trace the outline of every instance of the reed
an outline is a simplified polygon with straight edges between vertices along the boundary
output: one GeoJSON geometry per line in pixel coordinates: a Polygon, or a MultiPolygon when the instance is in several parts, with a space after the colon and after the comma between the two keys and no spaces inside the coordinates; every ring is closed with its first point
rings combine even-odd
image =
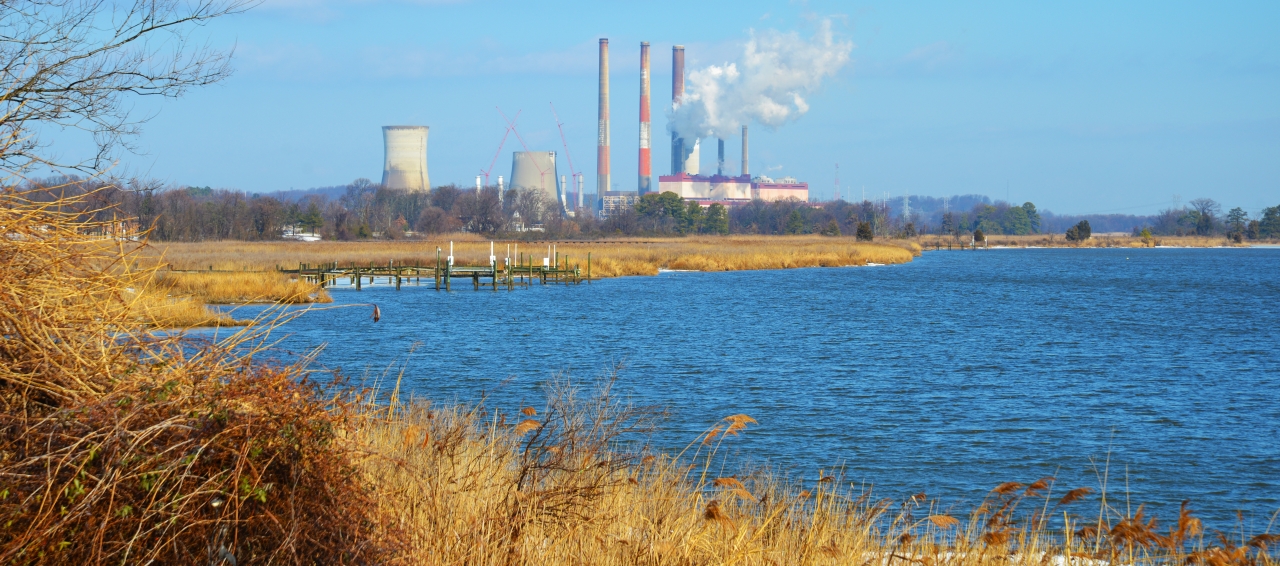
{"type": "Polygon", "coordinates": [[[437,406],[422,400],[400,401],[399,381],[386,403],[372,392],[313,383],[306,356],[295,364],[268,363],[270,334],[287,314],[213,341],[150,332],[133,303],[153,272],[136,270],[133,251],[86,245],[84,226],[62,211],[81,202],[33,203],[14,193],[0,193],[0,218],[7,240],[0,248],[0,549],[5,564],[831,564],[953,566],[1164,564],[1273,566],[1280,537],[1268,532],[1213,539],[1187,507],[1163,530],[1139,507],[1131,513],[1107,502],[1104,482],[1097,497],[1081,488],[1056,498],[1052,478],[998,485],[980,506],[963,515],[950,513],[922,494],[901,502],[881,500],[850,485],[835,469],[804,478],[786,478],[748,469],[731,476],[727,447],[762,425],[747,415],[731,415],[714,421],[679,454],[651,453],[642,443],[662,415],[618,401],[608,378],[586,395],[563,379],[553,380],[541,405],[489,412],[482,406],[437,406]]]}
{"type": "Polygon", "coordinates": [[[188,296],[208,304],[280,303],[285,304],[332,303],[331,297],[318,285],[301,281],[283,273],[266,271],[252,272],[161,272],[151,288],[174,295],[188,296]]]}
{"type": "Polygon", "coordinates": [[[161,290],[146,287],[140,292],[127,291],[122,295],[133,315],[133,320],[148,327],[171,329],[179,329],[203,327],[238,326],[249,324],[248,320],[238,320],[227,314],[211,310],[200,300],[189,297],[167,295],[161,290]]]}
{"type": "MultiPolygon", "coordinates": [[[[813,236],[728,236],[555,242],[555,251],[575,265],[586,266],[587,254],[591,254],[593,277],[653,275],[664,269],[725,271],[906,263],[921,251],[918,243],[903,241],[876,243],[859,242],[852,238],[813,236]]],[[[328,262],[386,265],[391,262],[435,266],[437,246],[448,254],[450,240],[431,241],[301,242],[228,242],[155,244],[153,258],[179,269],[270,270],[280,267],[296,268],[298,263],[318,264],[328,262]]],[[[454,253],[458,265],[479,265],[488,263],[489,242],[474,235],[453,235],[454,253]]],[[[553,243],[495,242],[496,256],[505,258],[510,244],[514,261],[522,252],[525,258],[536,257],[535,264],[547,255],[553,243]]]]}
{"type": "Polygon", "coordinates": [[[902,502],[880,499],[847,481],[838,470],[822,470],[806,478],[780,478],[765,470],[727,475],[726,447],[759,426],[748,415],[731,415],[714,422],[679,455],[653,454],[631,447],[643,445],[637,434],[649,428],[652,414],[612,400],[607,379],[598,393],[581,397],[562,380],[550,387],[545,406],[490,413],[479,407],[438,406],[422,401],[368,407],[353,438],[372,456],[362,466],[383,510],[405,529],[404,562],[451,564],[835,564],[995,566],[1013,564],[1126,564],[1273,565],[1280,536],[1263,533],[1237,539],[1209,537],[1186,505],[1166,530],[1142,511],[1108,503],[1103,489],[1079,488],[1059,494],[1052,478],[997,485],[977,507],[960,514],[921,493],[902,502]]]}
{"type": "Polygon", "coordinates": [[[67,210],[82,210],[94,195],[44,203],[31,200],[26,192],[0,191],[0,222],[5,240],[0,247],[0,518],[0,564],[117,564],[382,563],[398,553],[394,525],[384,526],[354,468],[358,457],[338,436],[352,413],[349,405],[309,383],[303,365],[265,365],[254,361],[269,340],[270,323],[242,329],[214,343],[185,338],[181,333],[151,333],[154,318],[145,289],[154,272],[135,269],[137,257],[122,248],[103,246],[84,235],[94,230],[67,210]]]}

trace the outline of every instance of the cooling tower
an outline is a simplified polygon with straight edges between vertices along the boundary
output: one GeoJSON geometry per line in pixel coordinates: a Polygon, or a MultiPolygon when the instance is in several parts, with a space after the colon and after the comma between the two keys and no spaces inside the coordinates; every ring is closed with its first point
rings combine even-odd
{"type": "Polygon", "coordinates": [[[599,40],[599,119],[597,169],[597,190],[600,195],[605,191],[611,190],[610,153],[609,83],[608,50],[608,39],[603,38],[599,40]]]}
{"type": "Polygon", "coordinates": [[[638,195],[644,195],[652,190],[651,158],[650,135],[651,128],[650,113],[650,71],[649,42],[641,42],[641,66],[639,150],[638,183],[638,195]]]}
{"type": "Polygon", "coordinates": [[[561,202],[556,165],[556,152],[521,152],[513,152],[513,163],[511,176],[509,184],[510,189],[527,190],[538,190],[543,193],[548,205],[561,202]]]}
{"type": "Polygon", "coordinates": [[[429,128],[425,126],[383,126],[384,136],[385,159],[382,185],[387,188],[415,191],[429,191],[430,187],[427,164],[427,141],[429,128]]]}

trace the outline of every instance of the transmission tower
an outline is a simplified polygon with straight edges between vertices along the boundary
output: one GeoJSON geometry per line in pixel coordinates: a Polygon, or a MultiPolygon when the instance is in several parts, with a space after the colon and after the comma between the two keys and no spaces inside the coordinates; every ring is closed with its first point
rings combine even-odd
{"type": "Polygon", "coordinates": [[[834,201],[839,201],[841,198],[840,194],[839,171],[839,166],[837,162],[835,165],[835,180],[834,201]]]}

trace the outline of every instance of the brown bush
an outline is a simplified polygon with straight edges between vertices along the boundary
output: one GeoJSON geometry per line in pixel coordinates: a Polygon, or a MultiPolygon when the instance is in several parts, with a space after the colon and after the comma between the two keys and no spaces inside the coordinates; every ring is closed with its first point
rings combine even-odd
{"type": "Polygon", "coordinates": [[[325,397],[321,389],[303,379],[302,366],[254,363],[258,335],[245,331],[219,343],[198,343],[179,335],[151,335],[131,312],[131,292],[153,275],[132,270],[132,255],[86,238],[88,226],[78,221],[79,199],[40,204],[15,191],[0,193],[0,225],[6,240],[0,250],[0,518],[0,563],[379,563],[396,544],[356,474],[356,455],[341,438],[347,426],[348,404],[325,397]]]}

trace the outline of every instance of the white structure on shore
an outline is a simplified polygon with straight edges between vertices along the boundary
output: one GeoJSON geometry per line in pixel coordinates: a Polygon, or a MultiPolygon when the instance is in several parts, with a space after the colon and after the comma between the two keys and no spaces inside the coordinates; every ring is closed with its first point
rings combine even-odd
{"type": "Polygon", "coordinates": [[[430,187],[427,163],[427,143],[429,127],[423,126],[383,126],[385,152],[384,173],[382,179],[382,185],[387,188],[415,191],[429,191],[430,187]]]}

